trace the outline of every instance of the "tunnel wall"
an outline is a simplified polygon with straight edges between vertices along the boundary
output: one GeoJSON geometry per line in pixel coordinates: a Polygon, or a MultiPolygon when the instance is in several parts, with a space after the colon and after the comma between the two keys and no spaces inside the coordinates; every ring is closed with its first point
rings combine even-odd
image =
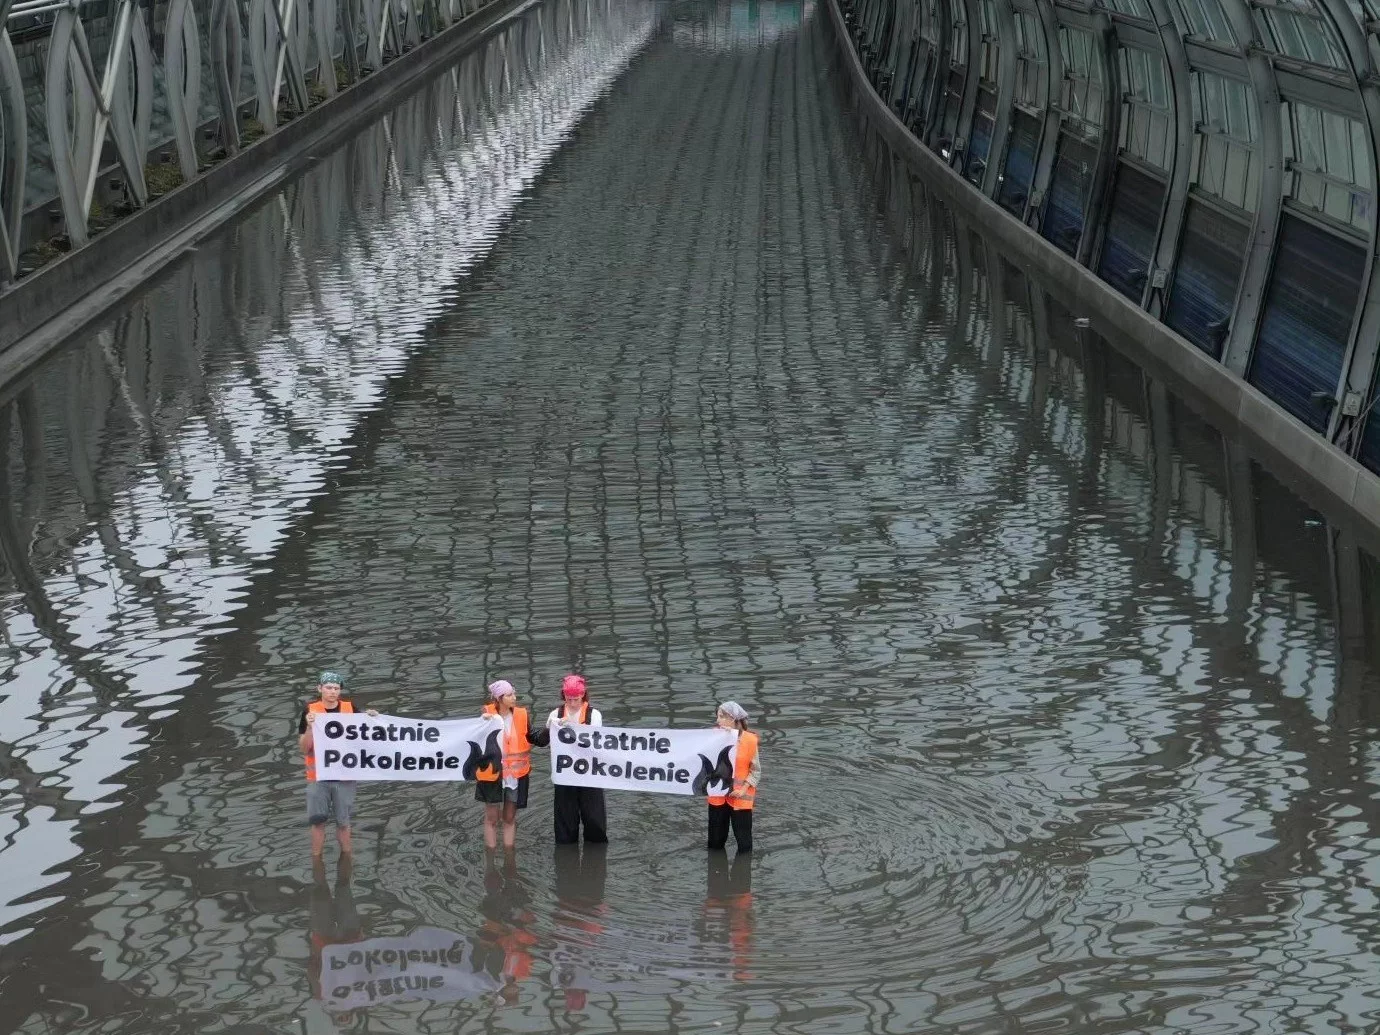
{"type": "Polygon", "coordinates": [[[1380,526],[1380,425],[1375,362],[1380,329],[1380,270],[1376,269],[1375,145],[1380,103],[1373,66],[1380,47],[1342,4],[1248,5],[1240,0],[1118,0],[1089,5],[1029,0],[826,0],[861,115],[933,189],[1111,333],[1111,337],[1218,420],[1237,425],[1315,494],[1380,526]]]}

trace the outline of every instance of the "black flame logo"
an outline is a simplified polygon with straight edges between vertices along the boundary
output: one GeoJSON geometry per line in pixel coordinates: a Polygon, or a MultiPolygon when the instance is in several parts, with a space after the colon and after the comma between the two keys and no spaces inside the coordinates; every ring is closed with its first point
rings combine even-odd
{"type": "Polygon", "coordinates": [[[462,769],[463,780],[474,781],[481,771],[493,778],[497,778],[501,771],[502,763],[502,753],[499,741],[499,733],[496,729],[488,735],[483,752],[475,741],[469,741],[469,755],[462,769]]]}
{"type": "Polygon", "coordinates": [[[692,789],[696,795],[704,795],[710,792],[711,785],[724,788],[717,793],[726,794],[731,789],[733,780],[733,767],[729,757],[732,750],[732,746],[722,749],[716,764],[711,764],[708,758],[702,754],[699,755],[702,765],[701,773],[693,780],[692,789]]]}

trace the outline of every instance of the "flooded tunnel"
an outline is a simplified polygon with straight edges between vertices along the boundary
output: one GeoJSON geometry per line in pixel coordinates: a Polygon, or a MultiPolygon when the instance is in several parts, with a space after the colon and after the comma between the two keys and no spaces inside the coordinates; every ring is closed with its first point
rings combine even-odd
{"type": "Polygon", "coordinates": [[[866,1032],[1366,1032],[1380,1022],[1380,787],[1374,644],[1377,565],[1355,530],[1329,523],[1231,433],[1214,427],[942,204],[854,118],[827,16],[813,3],[547,0],[182,259],[96,326],[0,392],[0,1032],[21,1033],[607,1031],[866,1032]],[[463,785],[361,784],[352,864],[309,857],[295,722],[321,668],[340,668],[352,695],[388,714],[436,717],[477,713],[488,681],[505,677],[539,711],[578,670],[610,725],[706,727],[722,699],[742,701],[763,741],[755,854],[732,860],[703,855],[703,806],[670,796],[611,794],[608,852],[552,850],[544,759],[510,859],[486,854],[471,790],[463,785]],[[415,972],[340,984],[332,946],[414,955],[415,972]]]}

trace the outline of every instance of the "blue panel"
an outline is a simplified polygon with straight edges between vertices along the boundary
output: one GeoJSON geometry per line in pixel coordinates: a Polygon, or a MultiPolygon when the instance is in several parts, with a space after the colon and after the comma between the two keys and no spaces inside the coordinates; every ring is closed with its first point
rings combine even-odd
{"type": "Polygon", "coordinates": [[[1231,218],[1209,205],[1195,200],[1188,203],[1179,254],[1165,316],[1168,325],[1208,354],[1219,360],[1233,310],[1250,229],[1244,221],[1231,218]]]}
{"type": "MultiPolygon", "coordinates": [[[[1361,442],[1361,447],[1358,457],[1362,463],[1373,471],[1380,473],[1380,414],[1376,414],[1380,408],[1379,403],[1369,412],[1361,442]]],[[[1372,399],[1380,388],[1380,384],[1372,387],[1372,399]]]]}
{"type": "Polygon", "coordinates": [[[1118,169],[1112,195],[1111,207],[1098,272],[1101,277],[1125,296],[1138,303],[1141,298],[1156,241],[1165,185],[1158,179],[1126,164],[1121,164],[1118,169]]]}
{"type": "MultiPolygon", "coordinates": [[[[1357,457],[1364,465],[1373,471],[1380,473],[1380,403],[1376,403],[1369,411],[1361,441],[1361,447],[1357,457]]],[[[1380,391],[1380,382],[1372,387],[1372,396],[1367,405],[1374,400],[1376,393],[1380,391]]]]}
{"type": "Polygon", "coordinates": [[[1086,144],[1061,133],[1057,147],[1057,155],[1043,217],[1041,223],[1041,232],[1044,237],[1071,256],[1076,254],[1084,226],[1085,208],[1092,181],[1095,159],[1094,149],[1086,144]]]}
{"type": "Polygon", "coordinates": [[[1361,245],[1288,213],[1282,217],[1275,262],[1248,379],[1310,427],[1323,431],[1331,412],[1314,397],[1315,392],[1331,400],[1337,387],[1353,317],[1359,300],[1365,256],[1361,245]]]}
{"type": "Polygon", "coordinates": [[[1010,138],[1001,182],[997,199],[1000,204],[1019,218],[1023,216],[1026,203],[1033,179],[1041,128],[1039,120],[1018,109],[1013,113],[1010,138]]]}

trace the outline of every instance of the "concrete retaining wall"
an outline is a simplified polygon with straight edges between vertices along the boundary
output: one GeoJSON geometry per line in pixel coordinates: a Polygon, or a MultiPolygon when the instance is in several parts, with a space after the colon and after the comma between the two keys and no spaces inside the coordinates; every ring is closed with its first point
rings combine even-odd
{"type": "Polygon", "coordinates": [[[1243,435],[1277,475],[1317,507],[1348,524],[1358,523],[1366,541],[1380,544],[1380,478],[1301,423],[1268,398],[1142,310],[977,190],[914,136],[875,91],[854,48],[837,0],[824,0],[858,111],[901,159],[961,218],[1001,245],[1010,259],[1026,269],[1075,313],[1089,318],[1095,328],[1118,348],[1174,390],[1213,423],[1243,435]]]}
{"type": "Polygon", "coordinates": [[[362,124],[385,113],[442,66],[478,44],[541,0],[502,0],[443,31],[367,77],[110,228],[85,247],[72,252],[12,286],[0,289],[0,382],[12,378],[58,343],[93,321],[191,246],[339,143],[362,124]]]}

